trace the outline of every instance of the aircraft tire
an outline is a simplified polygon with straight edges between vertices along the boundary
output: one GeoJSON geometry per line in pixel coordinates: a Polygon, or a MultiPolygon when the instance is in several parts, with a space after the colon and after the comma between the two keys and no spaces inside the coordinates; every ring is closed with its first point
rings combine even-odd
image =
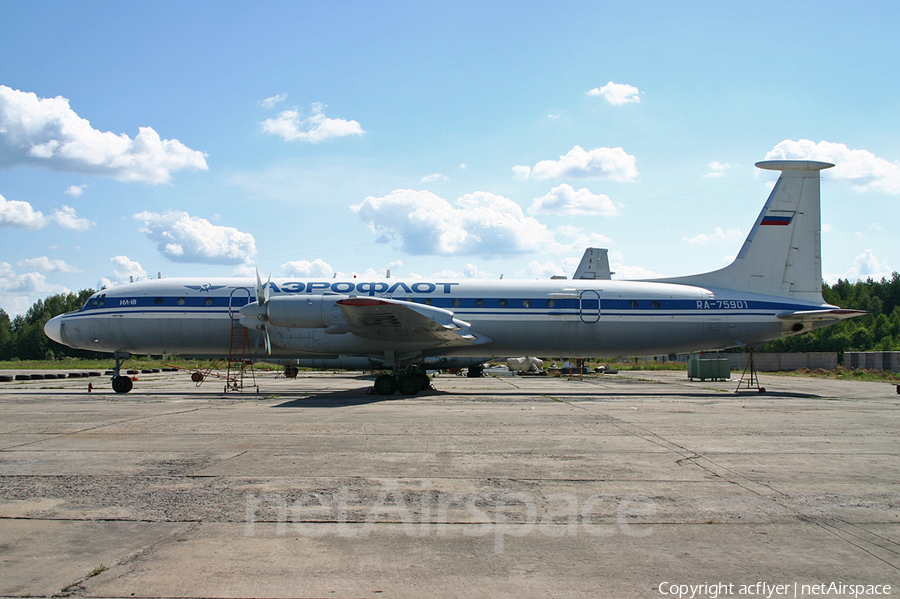
{"type": "Polygon", "coordinates": [[[376,394],[381,395],[392,395],[397,389],[397,381],[392,375],[382,375],[377,377],[374,383],[374,389],[376,394]]]}
{"type": "Polygon", "coordinates": [[[419,390],[429,389],[431,384],[431,380],[426,373],[418,372],[413,375],[417,378],[419,390]]]}
{"type": "Polygon", "coordinates": [[[132,390],[133,386],[133,381],[129,376],[119,376],[113,377],[112,384],[113,389],[116,393],[123,394],[127,393],[132,390]]]}
{"type": "Polygon", "coordinates": [[[401,394],[408,395],[414,395],[418,393],[421,387],[418,378],[415,374],[408,374],[400,377],[397,381],[397,388],[401,394]]]}

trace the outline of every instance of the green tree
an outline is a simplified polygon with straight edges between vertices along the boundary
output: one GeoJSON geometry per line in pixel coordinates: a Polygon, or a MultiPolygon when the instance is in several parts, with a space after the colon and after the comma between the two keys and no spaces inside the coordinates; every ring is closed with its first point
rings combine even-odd
{"type": "Polygon", "coordinates": [[[874,349],[874,340],[871,331],[867,328],[863,327],[859,327],[850,335],[851,347],[850,349],[856,351],[868,351],[874,349]]]}
{"type": "Polygon", "coordinates": [[[0,360],[7,360],[11,359],[13,350],[13,339],[12,324],[8,313],[0,307],[0,360]]]}
{"type": "Polygon", "coordinates": [[[44,326],[52,317],[81,308],[88,297],[93,294],[93,290],[87,289],[77,293],[57,294],[35,302],[25,315],[18,315],[12,320],[10,328],[11,337],[8,352],[2,355],[3,359],[29,359],[40,360],[66,356],[78,356],[83,357],[100,355],[94,352],[86,352],[72,349],[50,340],[44,333],[44,326]]]}
{"type": "Polygon", "coordinates": [[[832,285],[823,285],[822,293],[826,302],[840,307],[868,311],[867,315],[844,321],[814,332],[775,340],[763,345],[760,351],[775,352],[809,351],[884,350],[900,350],[900,277],[900,273],[894,272],[890,279],[883,278],[879,281],[869,279],[852,283],[841,278],[832,285]]]}

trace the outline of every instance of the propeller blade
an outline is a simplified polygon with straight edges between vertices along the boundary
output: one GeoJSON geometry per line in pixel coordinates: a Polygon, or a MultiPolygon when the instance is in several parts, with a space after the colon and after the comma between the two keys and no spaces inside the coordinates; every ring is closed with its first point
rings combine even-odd
{"type": "Polygon", "coordinates": [[[264,305],[265,301],[264,296],[265,294],[261,279],[258,268],[256,270],[256,300],[260,305],[264,305]]]}
{"type": "Polygon", "coordinates": [[[270,299],[271,287],[271,273],[270,273],[265,287],[264,290],[264,303],[268,303],[269,299],[270,299]]]}

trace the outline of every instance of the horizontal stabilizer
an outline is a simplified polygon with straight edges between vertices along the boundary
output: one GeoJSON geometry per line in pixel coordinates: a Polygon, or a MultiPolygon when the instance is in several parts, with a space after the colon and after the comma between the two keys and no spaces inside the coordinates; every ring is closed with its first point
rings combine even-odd
{"type": "Polygon", "coordinates": [[[816,310],[785,312],[777,314],[777,318],[788,321],[805,322],[835,322],[868,314],[866,311],[847,309],[823,309],[816,310]]]}

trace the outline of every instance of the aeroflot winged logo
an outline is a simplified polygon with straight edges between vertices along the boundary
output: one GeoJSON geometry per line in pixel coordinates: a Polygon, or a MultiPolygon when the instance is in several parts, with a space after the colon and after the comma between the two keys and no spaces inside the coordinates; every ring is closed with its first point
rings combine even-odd
{"type": "Polygon", "coordinates": [[[212,285],[208,283],[205,283],[201,285],[186,285],[187,288],[202,292],[208,292],[220,289],[226,287],[223,285],[212,285]]]}
{"type": "Polygon", "coordinates": [[[385,281],[363,281],[358,283],[346,281],[324,282],[315,281],[307,282],[285,282],[280,287],[275,283],[270,281],[265,284],[273,293],[293,293],[322,294],[328,293],[343,294],[357,293],[371,296],[380,295],[392,295],[396,293],[409,294],[433,294],[437,293],[450,294],[453,286],[459,285],[459,282],[441,282],[437,283],[418,281],[410,284],[400,281],[390,284],[385,281]]]}

